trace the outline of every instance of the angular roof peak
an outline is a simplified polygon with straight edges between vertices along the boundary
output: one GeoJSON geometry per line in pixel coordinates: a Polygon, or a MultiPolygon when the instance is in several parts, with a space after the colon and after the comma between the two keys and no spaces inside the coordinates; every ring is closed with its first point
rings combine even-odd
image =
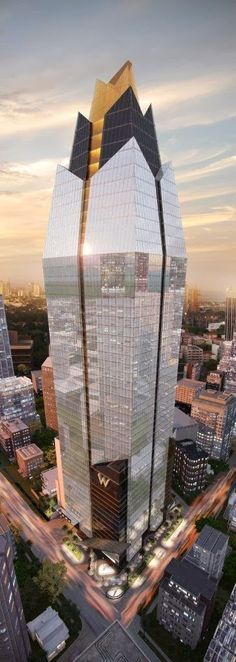
{"type": "Polygon", "coordinates": [[[133,73],[133,67],[131,62],[127,60],[111,79],[108,83],[98,80],[96,81],[94,94],[90,114],[90,121],[93,122],[103,119],[105,114],[111,107],[130,86],[137,98],[137,90],[133,73]]]}

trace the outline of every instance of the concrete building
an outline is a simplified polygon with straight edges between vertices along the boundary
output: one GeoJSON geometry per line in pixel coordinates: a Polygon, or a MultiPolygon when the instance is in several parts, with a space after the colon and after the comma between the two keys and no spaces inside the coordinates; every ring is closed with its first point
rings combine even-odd
{"type": "Polygon", "coordinates": [[[208,455],[202,449],[198,449],[194,441],[187,439],[176,441],[175,448],[173,473],[173,477],[183,492],[187,494],[195,493],[204,489],[206,483],[208,455]]]}
{"type": "Polygon", "coordinates": [[[180,441],[184,439],[190,439],[194,441],[196,440],[198,425],[196,421],[177,407],[175,406],[174,410],[173,433],[173,437],[176,441],[180,441]]]}
{"type": "Polygon", "coordinates": [[[175,389],[175,400],[178,406],[185,409],[187,414],[191,412],[191,406],[194,398],[204,390],[205,390],[205,382],[200,381],[191,379],[183,378],[177,382],[175,389]]]}
{"type": "Polygon", "coordinates": [[[223,393],[206,390],[194,398],[192,402],[191,415],[198,423],[197,439],[196,440],[198,447],[206,451],[210,457],[217,459],[228,460],[230,451],[230,443],[236,416],[236,397],[229,393],[223,393]]]}
{"type": "Polygon", "coordinates": [[[151,106],[144,115],[139,105],[131,63],[127,61],[108,83],[98,82],[96,86],[89,120],[79,113],[69,168],[58,166],[44,254],[44,275],[58,418],[64,500],[61,506],[70,519],[76,518],[82,532],[91,537],[98,529],[112,549],[111,522],[116,522],[120,543],[126,547],[128,561],[138,552],[147,531],[157,529],[163,519],[168,448],[172,427],[184,295],[186,256],[180,211],[172,165],[161,163],[151,106]],[[116,477],[114,502],[112,496],[111,465],[116,477]]]}
{"type": "Polygon", "coordinates": [[[206,380],[206,389],[209,390],[221,391],[223,390],[224,382],[224,374],[222,373],[218,370],[214,371],[212,371],[207,375],[206,380]]]}
{"type": "Polygon", "coordinates": [[[16,451],[16,458],[19,470],[23,477],[27,478],[31,476],[33,471],[38,467],[42,466],[43,462],[43,451],[35,444],[31,444],[26,447],[21,448],[16,451]]]}
{"type": "Polygon", "coordinates": [[[58,471],[57,467],[53,467],[49,469],[42,472],[41,477],[42,475],[43,486],[42,493],[47,496],[54,496],[56,493],[56,483],[58,479],[58,471]]]}
{"type": "Polygon", "coordinates": [[[196,345],[192,344],[187,344],[189,345],[182,345],[181,348],[182,355],[186,363],[192,363],[190,364],[198,363],[202,363],[203,361],[203,349],[200,347],[196,345]]]}
{"type": "MultiPolygon", "coordinates": [[[[141,647],[143,647],[142,640],[138,643],[135,640],[119,621],[116,620],[91,644],[79,655],[73,659],[79,662],[104,662],[109,660],[109,662],[124,662],[127,660],[130,662],[150,662],[154,655],[150,658],[146,656],[141,647]]],[[[158,658],[155,654],[155,659],[158,662],[158,658]]]]}
{"type": "Polygon", "coordinates": [[[235,662],[236,656],[236,583],[224,610],[221,618],[218,624],[213,637],[209,645],[206,653],[204,657],[204,662],[235,662]]]}
{"type": "Polygon", "coordinates": [[[40,425],[40,418],[36,411],[33,387],[30,379],[26,377],[11,377],[0,380],[0,418],[3,418],[9,421],[13,421],[15,418],[19,418],[32,429],[40,425]]]}
{"type": "Polygon", "coordinates": [[[6,525],[0,527],[0,623],[0,660],[3,662],[26,662],[30,656],[30,645],[19,591],[14,568],[13,559],[13,554],[10,536],[6,525]]]}
{"type": "Polygon", "coordinates": [[[174,559],[169,563],[164,572],[164,576],[159,586],[157,606],[157,620],[164,628],[170,632],[173,637],[179,639],[183,643],[194,649],[208,626],[214,604],[214,599],[217,587],[217,582],[209,578],[204,571],[194,566],[184,558],[180,560],[174,559]]]}
{"type": "Polygon", "coordinates": [[[205,525],[199,535],[197,540],[186,554],[186,559],[206,572],[208,576],[218,581],[221,577],[224,563],[228,547],[228,536],[207,525],[205,525]]]}
{"type": "Polygon", "coordinates": [[[202,367],[202,363],[186,363],[184,364],[183,377],[184,377],[188,379],[199,380],[200,378],[201,371],[202,367]]]}
{"type": "Polygon", "coordinates": [[[37,641],[39,645],[44,651],[49,662],[61,652],[65,648],[66,642],[69,637],[69,630],[57,612],[51,607],[49,607],[33,620],[27,623],[27,627],[32,639],[37,641]]]}
{"type": "Polygon", "coordinates": [[[233,334],[236,330],[236,293],[230,292],[228,292],[226,297],[225,308],[225,337],[226,341],[228,341],[232,340],[233,336],[233,334]]]}
{"type": "Polygon", "coordinates": [[[50,356],[43,362],[41,369],[44,406],[46,422],[47,426],[51,428],[56,431],[58,430],[58,422],[57,415],[56,400],[54,384],[54,378],[53,373],[52,360],[50,356]]]}
{"type": "Polygon", "coordinates": [[[34,391],[37,395],[41,393],[42,391],[42,377],[41,370],[35,370],[31,371],[31,378],[34,390],[34,391]]]}
{"type": "Polygon", "coordinates": [[[16,451],[20,448],[29,445],[31,442],[31,434],[29,428],[21,419],[17,418],[12,421],[8,421],[0,418],[0,443],[1,447],[6,454],[9,460],[14,460],[16,457],[16,451]]]}
{"type": "Polygon", "coordinates": [[[0,293],[0,379],[13,376],[14,374],[12,357],[11,353],[9,337],[6,318],[4,304],[2,295],[0,293]]]}

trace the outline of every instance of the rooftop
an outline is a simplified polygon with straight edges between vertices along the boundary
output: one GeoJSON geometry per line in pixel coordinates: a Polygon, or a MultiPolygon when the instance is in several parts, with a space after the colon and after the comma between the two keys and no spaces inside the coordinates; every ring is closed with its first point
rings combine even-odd
{"type": "Polygon", "coordinates": [[[236,407],[236,398],[233,394],[226,392],[221,392],[209,390],[205,390],[207,391],[201,392],[195,396],[193,401],[193,405],[196,405],[216,408],[217,410],[222,409],[231,404],[234,404],[236,407]]]}
{"type": "Polygon", "coordinates": [[[52,360],[50,356],[48,356],[45,360],[41,367],[42,368],[52,368],[52,360]]]}
{"type": "Polygon", "coordinates": [[[43,451],[35,444],[30,444],[28,445],[20,448],[16,450],[17,457],[20,456],[20,458],[27,460],[32,459],[30,458],[38,457],[39,455],[43,456],[43,451]]]}
{"type": "Polygon", "coordinates": [[[179,380],[178,381],[176,387],[180,386],[184,387],[197,389],[198,388],[204,388],[205,390],[205,382],[203,381],[193,379],[183,378],[179,380]]]}
{"type": "Polygon", "coordinates": [[[90,645],[77,657],[74,660],[74,662],[105,662],[109,660],[109,662],[148,662],[149,660],[135,641],[123,626],[116,620],[90,645]]]}
{"type": "Polygon", "coordinates": [[[1,435],[3,431],[7,436],[15,433],[21,431],[28,429],[28,427],[20,418],[16,418],[12,421],[9,421],[4,419],[0,419],[0,431],[1,435]]]}
{"type": "MultiPolygon", "coordinates": [[[[198,428],[198,423],[191,417],[186,414],[176,406],[175,405],[174,412],[174,417],[173,428],[176,429],[184,427],[194,426],[194,427],[198,428]]],[[[187,381],[191,381],[193,380],[189,380],[187,381]]]]}
{"type": "Polygon", "coordinates": [[[30,633],[33,637],[37,636],[43,649],[46,651],[47,655],[49,655],[55,651],[58,646],[69,638],[69,632],[67,627],[58,614],[52,607],[49,607],[32,621],[27,623],[27,627],[30,633]]]}
{"type": "Polygon", "coordinates": [[[12,377],[2,378],[0,381],[0,394],[3,394],[9,392],[7,391],[12,391],[21,390],[25,388],[28,388],[33,389],[32,383],[30,379],[27,377],[23,376],[19,377],[13,376],[12,377]]]}
{"type": "MultiPolygon", "coordinates": [[[[228,541],[228,536],[221,532],[208,525],[205,525],[200,533],[196,542],[193,546],[197,545],[197,546],[202,548],[210,552],[215,553],[222,550],[225,546],[228,541]]],[[[189,550],[188,554],[192,551],[189,550]]]]}
{"type": "Polygon", "coordinates": [[[217,587],[217,582],[207,576],[205,571],[194,565],[184,557],[180,560],[172,559],[166,568],[165,573],[183,588],[195,596],[201,595],[208,600],[212,600],[217,587]]]}
{"type": "Polygon", "coordinates": [[[209,456],[209,454],[200,448],[198,449],[195,442],[192,440],[186,439],[182,439],[184,440],[176,440],[176,448],[178,448],[190,459],[194,460],[203,459],[207,459],[209,456]]]}

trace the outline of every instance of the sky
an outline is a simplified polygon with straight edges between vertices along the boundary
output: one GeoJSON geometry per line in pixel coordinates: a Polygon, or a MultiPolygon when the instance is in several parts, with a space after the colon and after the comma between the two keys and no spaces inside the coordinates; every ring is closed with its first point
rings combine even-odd
{"type": "Polygon", "coordinates": [[[10,279],[13,284],[23,284],[29,281],[42,281],[42,255],[56,165],[68,165],[78,109],[88,116],[96,77],[107,82],[127,59],[133,62],[142,111],[152,102],[162,161],[173,160],[181,206],[188,257],[187,281],[205,291],[223,294],[227,286],[236,289],[236,36],[236,0],[121,0],[0,0],[0,280],[10,279]]]}

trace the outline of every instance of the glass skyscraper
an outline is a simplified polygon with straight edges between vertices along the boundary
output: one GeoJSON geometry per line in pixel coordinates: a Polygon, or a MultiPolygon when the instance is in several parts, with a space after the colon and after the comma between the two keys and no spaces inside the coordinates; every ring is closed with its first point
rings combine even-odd
{"type": "Polygon", "coordinates": [[[8,331],[5,312],[4,304],[2,295],[0,293],[0,378],[4,378],[13,376],[14,374],[12,358],[10,344],[8,331]]]}
{"type": "Polygon", "coordinates": [[[57,441],[61,506],[72,521],[76,521],[85,533],[101,541],[101,549],[109,549],[109,539],[117,543],[110,546],[120,557],[125,549],[128,560],[141,548],[143,532],[156,529],[163,519],[168,442],[172,429],[184,292],[186,264],[183,234],[173,170],[171,163],[161,164],[151,105],[144,115],[139,105],[130,61],[126,63],[108,83],[97,81],[89,120],[79,113],[76,128],[69,169],[58,165],[44,255],[44,273],[50,332],[50,351],[53,363],[60,443],[57,441]]]}

